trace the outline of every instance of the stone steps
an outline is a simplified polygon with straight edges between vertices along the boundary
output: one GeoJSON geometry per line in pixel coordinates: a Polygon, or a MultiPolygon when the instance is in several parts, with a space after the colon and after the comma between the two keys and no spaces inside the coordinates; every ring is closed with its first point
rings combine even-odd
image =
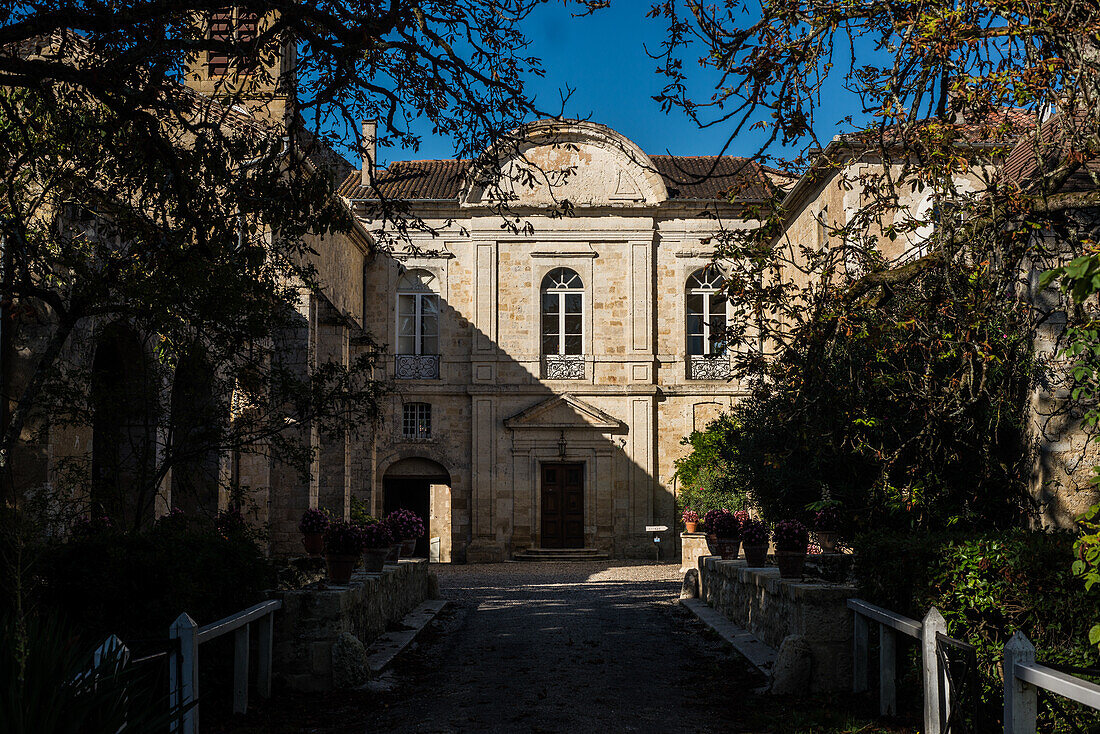
{"type": "Polygon", "coordinates": [[[515,553],[513,557],[515,561],[534,562],[572,562],[601,561],[610,559],[608,553],[595,548],[536,548],[532,547],[515,553]]]}

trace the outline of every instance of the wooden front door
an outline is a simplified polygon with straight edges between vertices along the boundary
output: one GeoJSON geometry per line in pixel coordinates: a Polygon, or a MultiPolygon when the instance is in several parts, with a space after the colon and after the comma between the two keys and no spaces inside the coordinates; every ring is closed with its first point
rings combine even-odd
{"type": "Polygon", "coordinates": [[[541,548],[584,548],[584,508],[583,463],[565,464],[543,464],[541,474],[541,548]]]}

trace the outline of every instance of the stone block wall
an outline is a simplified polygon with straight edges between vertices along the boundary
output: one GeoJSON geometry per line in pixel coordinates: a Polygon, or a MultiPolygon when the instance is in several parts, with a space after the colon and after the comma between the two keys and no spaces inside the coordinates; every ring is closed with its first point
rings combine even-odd
{"type": "Polygon", "coordinates": [[[275,592],[272,597],[283,599],[283,609],[277,614],[274,644],[274,673],[279,682],[294,691],[325,691],[334,689],[333,649],[342,635],[350,634],[366,647],[386,629],[388,624],[399,620],[424,601],[435,596],[438,588],[435,575],[429,572],[427,562],[421,558],[386,565],[380,574],[355,573],[348,585],[327,585],[323,582],[296,590],[275,592]]]}
{"type": "Polygon", "coordinates": [[[847,690],[851,685],[852,620],[845,601],[857,593],[853,585],[780,579],[777,567],[747,569],[745,560],[724,561],[714,556],[705,556],[699,560],[702,599],[710,606],[769,646],[779,650],[780,661],[784,660],[784,648],[809,650],[808,691],[814,693],[847,690]]]}
{"type": "Polygon", "coordinates": [[[700,568],[700,560],[704,557],[710,555],[706,541],[706,537],[704,533],[687,533],[685,532],[680,534],[681,542],[682,565],[679,573],[683,573],[690,569],[700,568]]]}

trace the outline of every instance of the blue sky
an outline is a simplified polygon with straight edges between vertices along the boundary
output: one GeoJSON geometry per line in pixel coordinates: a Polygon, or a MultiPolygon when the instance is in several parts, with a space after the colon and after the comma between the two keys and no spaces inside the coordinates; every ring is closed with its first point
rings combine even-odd
{"type": "MultiPolygon", "coordinates": [[[[610,7],[583,18],[575,18],[559,3],[550,3],[537,10],[523,26],[532,43],[529,53],[542,59],[546,78],[529,80],[530,88],[543,108],[558,109],[559,91],[567,86],[576,89],[565,110],[569,117],[585,117],[615,129],[652,154],[711,155],[719,152],[729,133],[729,128],[700,129],[676,108],[665,115],[651,97],[662,89],[664,78],[654,73],[659,62],[648,57],[645,48],[658,52],[665,28],[663,20],[645,18],[650,0],[613,0],[610,7]]],[[[418,158],[450,158],[455,154],[451,140],[432,136],[425,125],[421,150],[381,149],[382,162],[418,158]]],[[[838,87],[828,94],[819,119],[819,134],[825,142],[841,130],[835,123],[851,111],[854,100],[838,87]]],[[[763,140],[762,132],[756,131],[741,136],[726,153],[734,155],[752,155],[763,140]]],[[[705,76],[693,58],[684,61],[690,78],[703,82],[705,76]]],[[[699,84],[695,88],[698,97],[707,97],[712,88],[699,84]]]]}

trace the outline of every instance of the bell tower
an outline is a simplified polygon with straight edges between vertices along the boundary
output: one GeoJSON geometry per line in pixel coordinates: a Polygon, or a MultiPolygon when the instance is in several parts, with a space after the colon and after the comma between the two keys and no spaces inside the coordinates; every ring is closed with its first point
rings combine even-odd
{"type": "Polygon", "coordinates": [[[207,49],[189,57],[186,73],[186,85],[196,91],[232,106],[242,106],[257,118],[289,127],[293,121],[296,86],[296,45],[291,37],[267,38],[276,16],[275,11],[264,14],[236,6],[228,6],[199,17],[200,31],[206,40],[207,49]]]}

